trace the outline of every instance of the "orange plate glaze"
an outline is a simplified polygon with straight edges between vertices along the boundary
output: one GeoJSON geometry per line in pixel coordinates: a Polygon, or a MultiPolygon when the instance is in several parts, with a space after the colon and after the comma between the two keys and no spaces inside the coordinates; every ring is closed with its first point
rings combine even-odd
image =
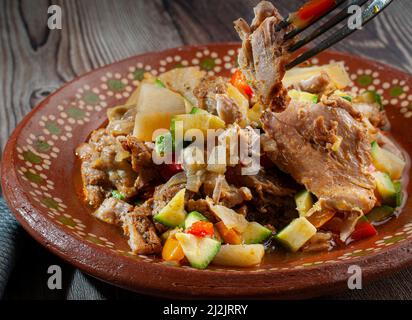
{"type": "MultiPolygon", "coordinates": [[[[106,108],[123,103],[139,83],[144,70],[157,74],[178,66],[198,65],[210,73],[229,76],[233,70],[239,45],[234,43],[226,43],[200,46],[193,46],[140,55],[100,68],[70,82],[47,98],[25,117],[12,134],[5,149],[2,165],[2,186],[7,202],[20,223],[37,241],[62,258],[91,275],[110,283],[142,293],[173,297],[206,297],[225,298],[242,297],[265,298],[296,298],[316,296],[345,288],[348,276],[348,266],[356,264],[362,267],[364,280],[380,277],[411,264],[412,260],[412,200],[408,198],[400,215],[379,228],[377,236],[354,243],[343,249],[315,255],[287,255],[280,257],[267,257],[261,266],[249,269],[211,267],[202,271],[189,268],[167,265],[156,257],[131,255],[126,240],[118,229],[95,219],[79,199],[76,189],[78,185],[78,176],[74,149],[86,140],[91,131],[102,125],[106,119],[106,108]]],[[[345,62],[354,82],[352,90],[374,89],[381,93],[392,125],[392,135],[408,153],[412,153],[412,141],[410,133],[412,122],[412,77],[390,67],[361,58],[341,53],[328,51],[311,60],[312,64],[326,64],[332,60],[345,62]]],[[[406,191],[412,192],[409,184],[406,191]]]]}

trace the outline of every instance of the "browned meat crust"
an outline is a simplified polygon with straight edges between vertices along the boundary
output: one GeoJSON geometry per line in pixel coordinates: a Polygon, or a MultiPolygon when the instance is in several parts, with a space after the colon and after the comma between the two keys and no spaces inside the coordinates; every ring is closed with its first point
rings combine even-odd
{"type": "Polygon", "coordinates": [[[136,195],[137,191],[135,184],[137,174],[133,171],[129,162],[125,159],[120,160],[116,157],[120,152],[125,152],[117,139],[109,134],[105,129],[100,129],[93,132],[88,142],[81,145],[77,148],[76,152],[82,162],[81,165],[81,174],[87,203],[94,207],[99,206],[109,192],[114,188],[116,189],[127,198],[136,195]]]}
{"type": "Polygon", "coordinates": [[[284,112],[276,114],[267,110],[262,117],[262,122],[265,130],[275,143],[277,149],[268,154],[273,162],[282,170],[292,175],[294,179],[300,183],[317,196],[324,207],[341,211],[361,210],[364,214],[368,212],[374,207],[376,200],[374,193],[375,186],[373,178],[369,172],[371,163],[370,154],[370,145],[365,127],[351,116],[345,109],[321,105],[306,105],[292,102],[284,112]]]}
{"type": "Polygon", "coordinates": [[[186,211],[188,212],[197,211],[203,214],[209,221],[214,222],[212,223],[217,222],[217,220],[215,216],[210,210],[210,205],[208,201],[204,199],[199,199],[195,200],[193,199],[189,199],[186,203],[186,211]]]}
{"type": "Polygon", "coordinates": [[[106,194],[108,191],[107,187],[110,185],[108,178],[105,172],[98,170],[93,167],[93,163],[98,157],[98,153],[94,151],[92,147],[88,143],[83,143],[76,150],[77,154],[82,161],[81,166],[81,172],[83,187],[84,194],[87,204],[93,207],[96,207],[100,205],[104,199],[106,194]]]}
{"type": "MultiPolygon", "coordinates": [[[[250,191],[247,187],[241,186],[238,188],[234,186],[229,184],[224,177],[225,176],[220,176],[221,182],[221,186],[219,194],[216,199],[214,199],[215,203],[219,203],[229,208],[232,208],[243,203],[243,202],[251,200],[251,195],[250,191]]],[[[203,186],[203,192],[206,197],[215,198],[215,190],[219,174],[209,173],[206,177],[203,186]]]]}
{"type": "Polygon", "coordinates": [[[297,184],[288,176],[276,168],[268,169],[261,169],[257,175],[252,176],[240,175],[240,168],[236,167],[228,170],[227,174],[227,178],[229,182],[236,186],[245,186],[251,190],[252,196],[251,200],[247,203],[247,220],[256,221],[265,225],[271,225],[277,229],[282,228],[288,224],[293,218],[297,217],[297,213],[293,196],[298,189],[297,184]]]}
{"type": "Polygon", "coordinates": [[[161,249],[161,243],[160,239],[157,235],[153,224],[151,220],[151,214],[150,201],[134,208],[133,206],[124,201],[112,197],[104,200],[100,207],[92,214],[97,218],[107,223],[118,225],[123,227],[124,234],[129,237],[128,243],[133,252],[139,254],[152,254],[159,253],[161,249]]]}
{"type": "Polygon", "coordinates": [[[129,235],[129,240],[128,242],[130,247],[134,253],[143,254],[155,254],[161,252],[162,246],[160,238],[157,236],[155,228],[149,217],[151,217],[151,209],[144,206],[137,206],[134,211],[124,216],[123,221],[123,228],[125,235],[129,235]]]}
{"type": "Polygon", "coordinates": [[[228,169],[227,177],[228,181],[238,187],[244,186],[249,188],[253,192],[261,199],[263,200],[266,193],[274,196],[293,196],[297,191],[297,187],[293,181],[284,174],[275,169],[266,170],[262,168],[257,175],[241,175],[239,166],[228,169]]]}
{"type": "Polygon", "coordinates": [[[280,23],[283,19],[274,6],[269,1],[262,1],[254,8],[255,16],[250,27],[243,19],[239,19],[234,22],[236,29],[242,41],[242,48],[238,57],[239,66],[257,95],[262,104],[276,111],[284,109],[290,100],[284,87],[281,81],[286,71],[285,67],[289,58],[286,48],[287,44],[283,41],[285,33],[289,32],[294,27],[289,27],[277,32],[275,26],[280,23]]]}
{"type": "Polygon", "coordinates": [[[357,109],[353,107],[352,103],[345,99],[335,94],[330,95],[332,96],[323,96],[320,102],[324,105],[336,108],[340,108],[345,110],[355,119],[359,121],[363,120],[362,119],[362,113],[357,110],[357,109]]]}
{"type": "Polygon", "coordinates": [[[155,188],[155,191],[153,197],[153,210],[152,214],[155,215],[164,207],[166,206],[166,205],[177,193],[179,191],[185,187],[184,183],[180,184],[178,184],[168,187],[165,185],[160,185],[155,188]]]}
{"type": "Polygon", "coordinates": [[[137,190],[141,190],[146,187],[152,182],[160,179],[159,173],[157,168],[152,159],[152,149],[145,143],[139,140],[132,135],[128,135],[126,138],[121,141],[123,148],[131,153],[131,161],[133,170],[138,173],[138,176],[135,185],[137,190]]]}
{"type": "Polygon", "coordinates": [[[113,197],[104,200],[97,210],[92,213],[97,218],[107,223],[121,226],[123,218],[130,212],[133,210],[133,206],[123,201],[113,197]]]}

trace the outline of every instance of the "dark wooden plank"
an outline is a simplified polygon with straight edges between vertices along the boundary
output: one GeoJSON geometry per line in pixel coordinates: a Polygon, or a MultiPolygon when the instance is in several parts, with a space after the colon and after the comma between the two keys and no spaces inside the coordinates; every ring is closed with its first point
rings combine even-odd
{"type": "MultiPolygon", "coordinates": [[[[26,113],[53,90],[77,76],[92,69],[139,53],[187,44],[227,41],[239,41],[231,24],[237,17],[244,17],[250,20],[252,16],[252,8],[259,0],[161,0],[147,1],[123,0],[51,1],[63,7],[63,29],[51,31],[46,27],[48,0],[0,0],[0,74],[2,78],[0,86],[0,149],[2,150],[9,134],[26,113]]],[[[76,299],[84,298],[103,299],[141,299],[145,297],[116,288],[84,275],[38,246],[31,239],[25,238],[24,250],[20,250],[20,257],[10,283],[9,298],[40,298],[57,299],[61,298],[76,299]],[[45,286],[46,271],[49,264],[63,265],[66,289],[61,292],[50,292],[45,286]],[[27,267],[32,265],[34,261],[42,261],[27,273],[27,267]],[[26,283],[33,283],[28,288],[26,283]]],[[[411,51],[412,23],[409,17],[412,7],[412,1],[397,0],[385,12],[359,32],[335,46],[336,49],[374,58],[412,73],[412,55],[411,51]]],[[[360,299],[393,298],[412,299],[412,269],[407,269],[392,276],[373,283],[360,291],[350,291],[330,298],[360,299]]],[[[274,2],[284,16],[305,1],[280,1],[274,2]]]]}
{"type": "Polygon", "coordinates": [[[74,268],[46,250],[27,234],[23,233],[19,240],[17,250],[17,258],[3,298],[9,300],[45,299],[50,300],[60,300],[65,299],[66,293],[70,287],[74,268]],[[59,265],[62,271],[62,290],[50,290],[47,285],[47,281],[50,275],[46,272],[51,265],[59,265]]]}
{"type": "Polygon", "coordinates": [[[366,285],[365,284],[361,290],[348,290],[338,295],[330,296],[324,298],[335,299],[368,300],[411,300],[412,298],[411,294],[412,290],[412,268],[409,268],[397,273],[366,285]]]}
{"type": "MultiPolygon", "coordinates": [[[[412,72],[412,54],[410,49],[412,24],[409,16],[412,11],[412,2],[405,0],[397,0],[380,15],[364,27],[362,31],[356,32],[346,39],[335,45],[333,49],[344,51],[374,59],[396,66],[400,69],[412,72]]],[[[164,0],[167,9],[170,13],[185,43],[199,43],[225,41],[238,41],[238,37],[234,31],[232,25],[233,21],[239,17],[243,17],[250,21],[253,15],[251,10],[258,0],[248,0],[242,1],[232,0],[218,1],[198,0],[194,1],[176,0],[164,0]]],[[[302,0],[296,1],[273,1],[283,16],[295,10],[305,1],[302,0]]]]}
{"type": "Polygon", "coordinates": [[[160,50],[181,45],[181,39],[170,17],[164,9],[161,0],[151,1],[55,1],[62,6],[63,22],[62,30],[49,30],[46,23],[49,0],[28,1],[1,0],[0,21],[0,69],[3,79],[0,89],[0,116],[2,120],[0,128],[0,147],[2,151],[8,135],[25,114],[52,91],[71,79],[92,69],[121,59],[147,51],[160,50]]]}

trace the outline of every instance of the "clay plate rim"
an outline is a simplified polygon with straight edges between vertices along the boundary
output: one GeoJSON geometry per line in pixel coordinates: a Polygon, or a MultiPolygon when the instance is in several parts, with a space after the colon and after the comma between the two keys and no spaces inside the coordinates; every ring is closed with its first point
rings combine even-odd
{"type": "MultiPolygon", "coordinates": [[[[32,206],[19,186],[12,156],[20,133],[32,116],[49,103],[50,99],[73,83],[98,70],[110,69],[113,65],[135,60],[135,56],[93,70],[65,84],[40,103],[23,119],[10,136],[4,151],[2,166],[2,186],[5,198],[15,217],[29,234],[50,251],[92,276],[115,285],[141,293],[166,297],[183,298],[307,298],[338,291],[347,287],[348,267],[356,264],[362,268],[364,282],[389,274],[412,264],[412,239],[395,244],[378,252],[350,260],[292,270],[262,270],[257,272],[243,271],[234,272],[199,270],[184,268],[177,268],[159,264],[153,264],[120,256],[106,249],[79,239],[61,229],[32,206]]],[[[191,51],[209,45],[223,47],[239,43],[225,43],[187,46],[170,49],[161,52],[191,51]]],[[[378,69],[392,70],[399,73],[399,70],[371,60],[362,58],[378,69]]],[[[332,51],[330,53],[351,58],[350,54],[332,51]]],[[[142,57],[152,55],[157,52],[151,52],[137,56],[142,57]]]]}

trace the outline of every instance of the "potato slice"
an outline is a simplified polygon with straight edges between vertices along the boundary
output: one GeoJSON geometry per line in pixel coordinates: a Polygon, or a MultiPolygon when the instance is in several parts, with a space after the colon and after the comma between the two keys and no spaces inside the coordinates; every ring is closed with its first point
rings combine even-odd
{"type": "Polygon", "coordinates": [[[243,245],[222,245],[219,252],[214,259],[212,263],[218,265],[236,267],[250,267],[255,266],[260,264],[263,258],[265,252],[263,244],[245,244],[243,245]]]}

